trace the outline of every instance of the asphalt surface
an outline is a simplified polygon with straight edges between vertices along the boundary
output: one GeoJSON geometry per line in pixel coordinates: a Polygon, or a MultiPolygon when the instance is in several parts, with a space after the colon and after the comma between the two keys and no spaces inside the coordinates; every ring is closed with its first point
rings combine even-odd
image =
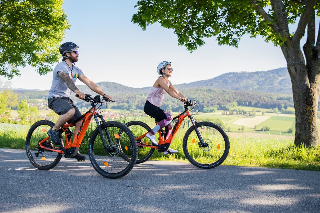
{"type": "Polygon", "coordinates": [[[320,213],[320,172],[310,171],[228,166],[222,165],[214,169],[206,170],[195,167],[189,163],[154,161],[149,161],[143,164],[136,165],[128,175],[120,179],[107,179],[98,174],[90,164],[90,160],[79,162],[73,159],[62,158],[61,162],[54,168],[48,171],[42,171],[34,168],[29,161],[24,150],[0,149],[0,212],[32,212],[51,213],[88,212],[92,213],[99,212],[140,212],[144,213],[153,212],[167,213],[172,212],[257,212],[261,213],[268,212],[288,212],[292,213],[301,212],[320,213]]]}

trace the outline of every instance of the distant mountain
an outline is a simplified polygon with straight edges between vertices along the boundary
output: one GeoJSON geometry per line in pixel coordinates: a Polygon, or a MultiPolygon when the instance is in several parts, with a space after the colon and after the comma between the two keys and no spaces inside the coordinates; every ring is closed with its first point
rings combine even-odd
{"type": "MultiPolygon", "coordinates": [[[[268,71],[248,72],[235,72],[227,73],[211,79],[193,82],[192,83],[175,85],[186,97],[199,101],[200,107],[204,110],[212,110],[212,106],[218,109],[228,109],[228,107],[237,105],[242,106],[252,106],[270,109],[276,108],[280,109],[293,106],[290,78],[286,68],[281,68],[268,71]]],[[[138,88],[134,88],[111,82],[100,82],[96,84],[104,91],[115,99],[117,102],[111,105],[115,108],[129,110],[134,109],[143,109],[144,104],[150,87],[138,88]]],[[[30,103],[46,102],[48,91],[26,90],[15,90],[18,94],[19,100],[26,100],[30,103]]],[[[182,106],[177,100],[172,98],[167,95],[164,102],[163,107],[166,110],[180,111],[182,106]]],[[[96,95],[86,85],[77,85],[82,92],[89,94],[96,95]]],[[[74,98],[76,105],[82,107],[87,107],[87,103],[74,98]]]]}
{"type": "MultiPolygon", "coordinates": [[[[239,91],[256,92],[265,93],[292,94],[291,80],[288,73],[287,68],[280,68],[272,70],[267,71],[247,72],[232,72],[223,74],[217,77],[211,79],[198,81],[189,83],[175,85],[176,88],[180,90],[183,89],[187,89],[204,87],[207,88],[229,90],[239,91]]],[[[125,86],[120,84],[109,82],[101,82],[97,85],[104,91],[108,91],[109,94],[130,93],[136,94],[139,93],[148,93],[151,87],[138,88],[134,88],[125,86]]],[[[89,92],[91,91],[85,86],[79,86],[82,91],[89,92]]]]}
{"type": "Polygon", "coordinates": [[[234,72],[226,73],[214,78],[185,84],[182,84],[175,86],[179,89],[185,89],[203,87],[228,90],[243,91],[257,92],[268,93],[292,94],[292,90],[290,77],[288,73],[287,68],[279,68],[272,70],[267,71],[247,72],[234,72]]]}
{"type": "MultiPolygon", "coordinates": [[[[133,94],[146,93],[149,91],[150,87],[140,88],[134,88],[122,85],[117,83],[111,82],[98,82],[100,83],[96,83],[102,91],[104,91],[111,95],[124,94],[133,94]]],[[[85,93],[92,93],[92,92],[87,86],[83,85],[77,85],[78,88],[85,93]]]]}
{"type": "MultiPolygon", "coordinates": [[[[207,88],[251,92],[270,93],[287,94],[291,95],[292,93],[291,81],[288,73],[287,68],[280,68],[272,70],[267,71],[247,72],[234,72],[226,73],[211,79],[198,81],[189,83],[179,84],[175,85],[176,88],[180,90],[183,89],[187,89],[204,87],[207,88]]],[[[122,85],[117,83],[111,82],[100,82],[96,84],[104,91],[107,91],[109,95],[120,94],[135,94],[148,93],[151,87],[138,88],[134,88],[122,85]]],[[[35,90],[30,90],[16,89],[15,92],[29,94],[32,96],[40,94],[43,96],[43,91],[35,90]]],[[[87,86],[81,85],[77,85],[82,92],[89,93],[93,93],[87,86]]]]}

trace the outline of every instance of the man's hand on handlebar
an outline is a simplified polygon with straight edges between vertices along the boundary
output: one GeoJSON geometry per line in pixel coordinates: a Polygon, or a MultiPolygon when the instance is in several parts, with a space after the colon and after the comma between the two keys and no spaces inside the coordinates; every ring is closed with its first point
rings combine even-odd
{"type": "Polygon", "coordinates": [[[81,92],[78,90],[75,91],[76,94],[74,95],[80,99],[85,99],[85,94],[81,92]]]}

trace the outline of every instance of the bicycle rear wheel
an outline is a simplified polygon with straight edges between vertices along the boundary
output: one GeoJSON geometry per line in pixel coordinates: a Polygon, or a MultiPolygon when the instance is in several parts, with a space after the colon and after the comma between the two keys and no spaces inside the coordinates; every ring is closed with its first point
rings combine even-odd
{"type": "MultiPolygon", "coordinates": [[[[137,139],[138,153],[138,157],[136,163],[137,164],[142,163],[148,160],[153,154],[155,150],[155,148],[153,148],[145,146],[146,145],[152,145],[151,141],[146,137],[143,138],[138,140],[137,139]]],[[[126,125],[133,133],[135,137],[136,138],[141,135],[147,132],[151,131],[151,129],[148,125],[143,122],[139,121],[131,121],[126,124],[126,125]]]]}
{"type": "Polygon", "coordinates": [[[210,169],[219,166],[226,158],[229,152],[230,145],[228,137],[222,128],[210,122],[200,122],[196,124],[196,128],[193,126],[188,129],[184,137],[183,142],[183,147],[184,153],[187,159],[194,165],[200,168],[210,169]],[[197,129],[203,139],[203,143],[201,143],[198,135],[195,129],[197,129]]]}
{"type": "Polygon", "coordinates": [[[123,177],[129,173],[132,169],[136,161],[137,157],[137,146],[135,138],[133,134],[128,127],[123,124],[119,122],[113,121],[109,121],[101,124],[101,134],[99,128],[95,129],[90,138],[89,145],[89,157],[94,168],[98,173],[105,177],[114,179],[123,177]]]}
{"type": "Polygon", "coordinates": [[[56,166],[59,162],[62,156],[63,155],[59,153],[51,150],[59,150],[59,147],[55,146],[51,141],[47,133],[50,128],[54,126],[53,122],[46,120],[42,120],[33,124],[29,130],[26,139],[26,153],[32,165],[41,170],[48,170],[56,166]],[[41,142],[45,148],[39,147],[41,142]]]}

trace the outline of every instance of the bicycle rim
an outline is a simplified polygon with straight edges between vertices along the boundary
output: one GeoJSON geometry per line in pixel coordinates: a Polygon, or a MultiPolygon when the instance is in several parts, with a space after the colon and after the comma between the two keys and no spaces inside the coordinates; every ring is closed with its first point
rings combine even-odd
{"type": "MultiPolygon", "coordinates": [[[[153,148],[145,146],[146,145],[152,145],[151,141],[146,137],[143,138],[138,140],[137,139],[138,155],[136,163],[137,164],[142,163],[146,161],[153,155],[155,148],[153,148]]],[[[146,124],[142,122],[138,121],[132,121],[126,124],[126,125],[133,133],[136,138],[145,133],[151,131],[151,128],[146,124]]]]}
{"type": "Polygon", "coordinates": [[[29,130],[26,140],[26,153],[32,165],[41,170],[48,170],[56,166],[59,162],[62,156],[60,153],[48,150],[49,149],[55,149],[59,149],[59,147],[53,144],[48,136],[47,132],[48,132],[50,128],[54,126],[53,122],[46,120],[42,120],[33,124],[29,130]],[[48,148],[48,149],[40,147],[39,144],[41,141],[45,141],[41,144],[48,148]]]}
{"type": "Polygon", "coordinates": [[[194,165],[201,168],[207,168],[207,169],[216,167],[220,165],[226,158],[229,152],[230,145],[229,140],[225,132],[218,126],[210,122],[201,122],[196,124],[196,126],[200,133],[204,143],[201,144],[195,128],[193,126],[188,129],[185,135],[183,142],[183,148],[186,158],[194,165]]]}
{"type": "Polygon", "coordinates": [[[114,121],[104,122],[101,126],[102,132],[103,137],[101,136],[98,128],[93,132],[90,138],[89,147],[89,156],[92,164],[96,171],[103,176],[109,178],[120,178],[128,174],[132,169],[136,161],[137,157],[137,147],[135,138],[130,129],[123,124],[119,122],[114,121]],[[101,139],[104,138],[105,142],[101,139]]]}

